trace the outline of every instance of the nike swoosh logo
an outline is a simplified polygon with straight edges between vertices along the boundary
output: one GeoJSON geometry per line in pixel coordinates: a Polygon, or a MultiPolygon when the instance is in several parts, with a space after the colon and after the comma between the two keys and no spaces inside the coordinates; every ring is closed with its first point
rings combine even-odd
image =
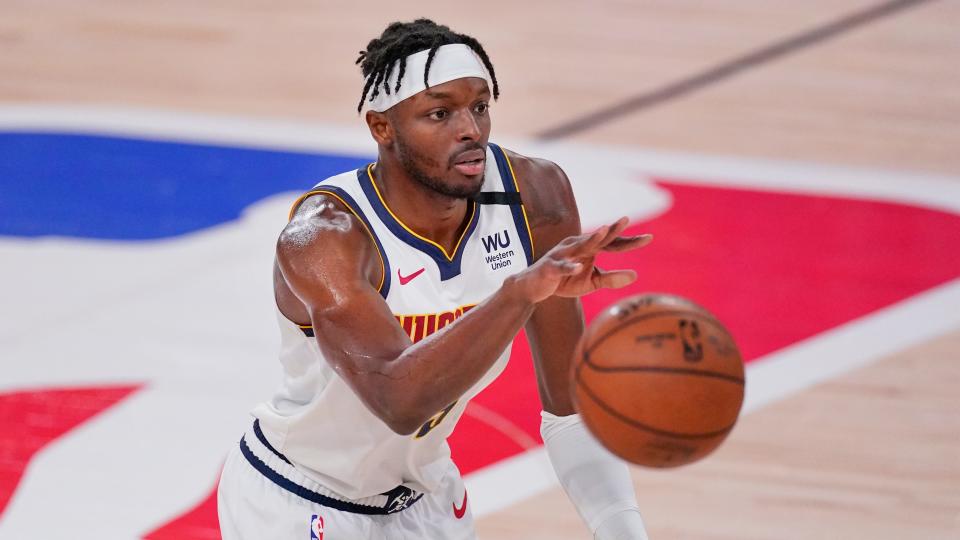
{"type": "Polygon", "coordinates": [[[406,276],[401,275],[399,269],[397,270],[397,274],[401,285],[405,285],[425,271],[425,268],[421,268],[421,269],[413,273],[406,276]]]}
{"type": "Polygon", "coordinates": [[[460,508],[458,509],[454,502],[452,505],[454,515],[457,519],[461,519],[465,515],[467,504],[467,492],[465,491],[462,504],[460,508]]]}

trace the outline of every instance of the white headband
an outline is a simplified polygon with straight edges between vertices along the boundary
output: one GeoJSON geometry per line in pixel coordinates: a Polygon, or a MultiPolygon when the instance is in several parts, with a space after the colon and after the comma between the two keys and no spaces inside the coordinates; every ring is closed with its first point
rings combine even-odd
{"type": "MultiPolygon", "coordinates": [[[[438,48],[431,63],[429,74],[429,82],[432,87],[458,78],[473,77],[485,79],[492,91],[492,81],[483,63],[476,53],[469,46],[462,44],[448,44],[438,48]]],[[[395,91],[399,69],[399,61],[392,67],[387,82],[391,91],[388,95],[383,88],[383,81],[378,86],[378,95],[371,101],[366,102],[370,109],[377,112],[382,112],[402,101],[426,89],[424,82],[424,73],[429,50],[424,50],[408,56],[399,91],[395,91]]]]}

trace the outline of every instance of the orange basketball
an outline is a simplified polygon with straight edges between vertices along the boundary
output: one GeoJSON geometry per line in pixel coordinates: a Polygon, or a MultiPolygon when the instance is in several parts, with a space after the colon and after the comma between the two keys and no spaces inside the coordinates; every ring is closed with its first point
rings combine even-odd
{"type": "Polygon", "coordinates": [[[647,294],[628,298],[610,306],[592,321],[579,344],[572,372],[572,388],[575,404],[588,428],[611,452],[635,464],[651,467],[674,467],[698,460],[718,447],[735,425],[744,398],[744,366],[736,345],[727,330],[706,310],[683,298],[665,294],[647,294]]]}

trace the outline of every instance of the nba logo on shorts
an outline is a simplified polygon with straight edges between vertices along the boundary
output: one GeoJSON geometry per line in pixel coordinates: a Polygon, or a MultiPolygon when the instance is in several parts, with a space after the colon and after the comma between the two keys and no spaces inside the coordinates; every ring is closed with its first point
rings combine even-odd
{"type": "Polygon", "coordinates": [[[312,515],[311,519],[310,528],[310,540],[323,540],[324,526],[324,522],[322,516],[312,515]]]}

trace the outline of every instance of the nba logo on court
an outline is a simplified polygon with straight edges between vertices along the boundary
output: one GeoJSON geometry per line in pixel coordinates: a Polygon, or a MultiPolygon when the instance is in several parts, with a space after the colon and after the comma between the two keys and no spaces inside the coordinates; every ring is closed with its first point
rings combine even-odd
{"type": "Polygon", "coordinates": [[[322,516],[316,515],[312,515],[311,519],[310,528],[310,540],[323,540],[324,526],[324,522],[322,516]]]}

